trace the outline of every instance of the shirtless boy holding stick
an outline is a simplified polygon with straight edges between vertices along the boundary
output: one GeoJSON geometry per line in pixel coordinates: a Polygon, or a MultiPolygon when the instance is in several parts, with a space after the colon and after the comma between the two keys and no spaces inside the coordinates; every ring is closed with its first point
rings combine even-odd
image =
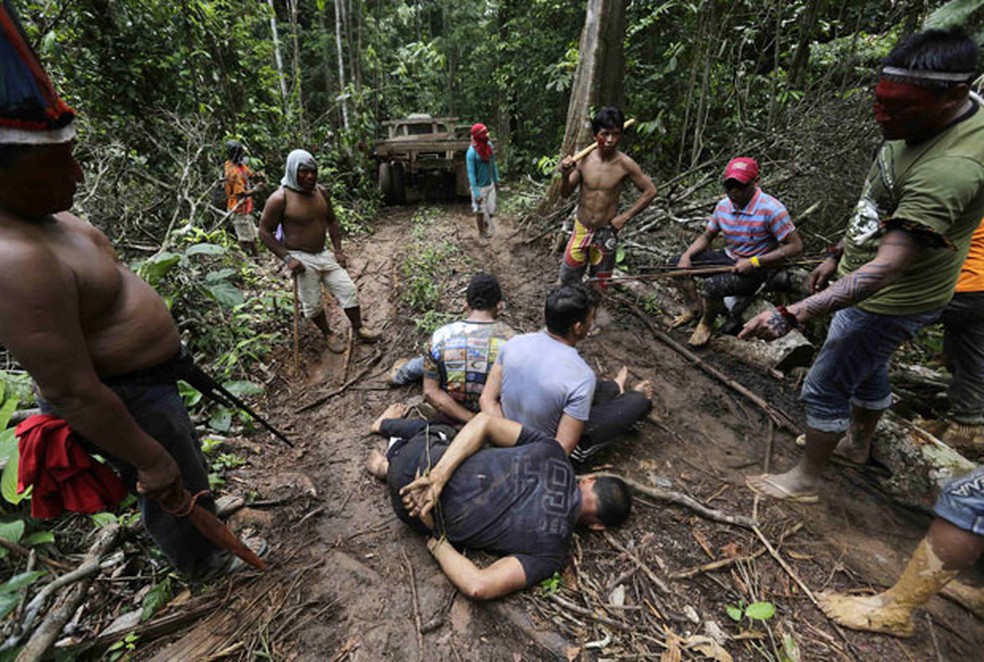
{"type": "Polygon", "coordinates": [[[586,269],[590,266],[589,276],[600,278],[599,287],[605,287],[607,279],[611,277],[616,258],[617,234],[628,221],[647,207],[656,195],[656,186],[632,158],[617,150],[625,123],[623,112],[614,106],[600,109],[592,121],[592,129],[598,148],[581,160],[569,156],[564,158],[560,166],[562,174],[561,194],[568,197],[580,184],[580,196],[574,229],[566,249],[560,273],[561,284],[575,284],[580,282],[586,269]],[[628,178],[641,193],[636,202],[625,212],[618,214],[619,195],[622,182],[628,178]]]}

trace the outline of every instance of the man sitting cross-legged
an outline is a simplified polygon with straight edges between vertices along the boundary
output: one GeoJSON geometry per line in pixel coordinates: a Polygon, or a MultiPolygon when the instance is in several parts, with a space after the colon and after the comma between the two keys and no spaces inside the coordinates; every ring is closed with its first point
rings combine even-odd
{"type": "Polygon", "coordinates": [[[576,345],[587,336],[594,320],[597,298],[594,290],[580,284],[559,286],[549,293],[545,306],[546,330],[514,337],[503,346],[491,371],[480,399],[482,411],[522,423],[556,439],[575,462],[584,462],[648,415],[652,407],[652,387],[646,380],[630,391],[625,391],[628,368],[623,368],[616,380],[598,382],[595,374],[577,352],[576,345]]]}
{"type": "Polygon", "coordinates": [[[486,382],[488,373],[495,361],[500,347],[516,334],[512,328],[497,319],[502,307],[502,294],[498,280],[491,274],[478,273],[470,280],[466,293],[466,318],[440,327],[432,336],[426,355],[395,365],[389,382],[395,385],[409,384],[423,379],[424,397],[438,412],[442,421],[464,424],[479,411],[479,398],[486,382]]]}
{"type": "Polygon", "coordinates": [[[460,591],[471,599],[493,599],[542,581],[564,567],[575,525],[598,531],[624,522],[630,513],[631,495],[625,483],[617,478],[588,476],[577,478],[563,448],[554,439],[512,421],[479,413],[455,435],[454,427],[389,417],[402,415],[406,408],[395,404],[373,426],[373,431],[393,438],[384,458],[377,451],[367,464],[370,471],[388,483],[393,507],[399,518],[416,531],[431,535],[426,545],[451,582],[460,591]],[[457,549],[481,550],[503,556],[486,568],[478,567],[457,549]],[[487,440],[493,446],[483,448],[487,440]]]}

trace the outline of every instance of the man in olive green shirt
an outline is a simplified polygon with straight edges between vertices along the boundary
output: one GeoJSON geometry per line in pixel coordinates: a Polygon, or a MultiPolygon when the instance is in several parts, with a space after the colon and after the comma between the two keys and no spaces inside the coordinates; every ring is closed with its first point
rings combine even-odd
{"type": "Polygon", "coordinates": [[[950,299],[972,235],[984,213],[984,113],[969,95],[969,85],[977,73],[979,52],[975,42],[959,29],[919,32],[897,46],[885,60],[875,92],[875,117],[886,139],[876,157],[843,240],[811,275],[810,285],[815,294],[795,304],[759,315],[748,322],[739,337],[775,338],[821,314],[836,311],[826,341],[808,375],[800,397],[807,409],[806,449],[802,461],[788,473],[750,477],[746,482],[752,490],[775,498],[817,502],[823,468],[835,449],[853,461],[866,462],[872,433],[884,410],[892,403],[887,364],[896,348],[938,317],[950,299]],[[824,290],[836,270],[840,280],[824,290]]]}

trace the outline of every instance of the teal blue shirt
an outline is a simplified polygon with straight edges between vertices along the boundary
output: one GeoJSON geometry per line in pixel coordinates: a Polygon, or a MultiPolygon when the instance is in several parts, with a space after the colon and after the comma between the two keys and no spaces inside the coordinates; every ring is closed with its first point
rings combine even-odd
{"type": "Polygon", "coordinates": [[[488,186],[499,182],[499,175],[494,152],[494,146],[492,156],[488,162],[482,160],[473,146],[468,149],[466,156],[467,169],[470,186],[474,197],[480,196],[479,188],[488,186]]]}

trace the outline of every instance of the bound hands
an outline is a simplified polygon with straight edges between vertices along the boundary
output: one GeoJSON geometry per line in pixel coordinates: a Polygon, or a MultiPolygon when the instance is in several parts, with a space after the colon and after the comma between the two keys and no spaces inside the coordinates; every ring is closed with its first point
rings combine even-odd
{"type": "Polygon", "coordinates": [[[411,517],[425,518],[437,504],[445,483],[433,472],[422,476],[418,470],[416,479],[400,490],[404,506],[411,517]]]}

